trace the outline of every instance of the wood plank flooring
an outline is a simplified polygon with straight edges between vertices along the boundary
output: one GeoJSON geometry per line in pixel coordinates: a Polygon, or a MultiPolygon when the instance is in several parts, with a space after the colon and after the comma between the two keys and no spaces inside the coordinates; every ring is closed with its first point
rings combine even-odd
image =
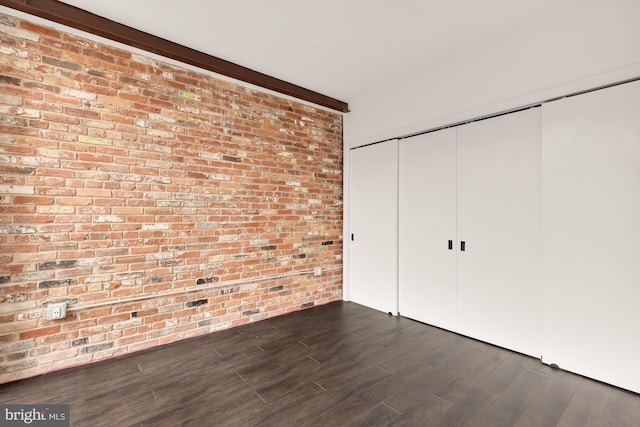
{"type": "Polygon", "coordinates": [[[0,386],[0,403],[69,403],[72,426],[432,426],[640,426],[640,395],[629,392],[543,365],[537,360],[407,319],[394,317],[353,303],[338,302],[94,364],[70,369],[0,386]]]}

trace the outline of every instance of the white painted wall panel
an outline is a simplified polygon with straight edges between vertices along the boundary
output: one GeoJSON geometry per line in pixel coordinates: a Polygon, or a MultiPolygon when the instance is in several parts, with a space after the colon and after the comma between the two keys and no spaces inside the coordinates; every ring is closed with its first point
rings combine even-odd
{"type": "Polygon", "coordinates": [[[348,238],[353,234],[354,238],[350,243],[349,297],[351,301],[382,311],[397,314],[397,262],[398,142],[394,140],[387,142],[350,150],[350,224],[348,238]]]}
{"type": "Polygon", "coordinates": [[[563,368],[635,391],[640,393],[640,312],[638,306],[640,292],[640,81],[549,103],[543,106],[543,213],[544,345],[543,362],[557,364],[563,368]]]}
{"type": "Polygon", "coordinates": [[[400,142],[399,195],[399,312],[403,316],[451,330],[456,330],[456,132],[453,128],[409,138],[400,142]],[[452,250],[448,249],[448,240],[452,240],[452,250]]]}
{"type": "Polygon", "coordinates": [[[540,109],[535,108],[458,127],[458,200],[457,205],[458,227],[458,240],[466,242],[466,251],[458,253],[458,330],[464,334],[536,357],[541,355],[540,331],[541,245],[540,109]]]}

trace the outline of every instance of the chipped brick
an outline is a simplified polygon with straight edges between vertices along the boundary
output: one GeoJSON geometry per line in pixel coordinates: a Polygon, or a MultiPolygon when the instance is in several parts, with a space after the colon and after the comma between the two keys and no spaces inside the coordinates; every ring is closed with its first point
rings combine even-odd
{"type": "Polygon", "coordinates": [[[43,62],[52,65],[62,68],[66,68],[72,70],[80,70],[80,65],[69,61],[65,61],[45,56],[43,56],[42,59],[43,62]]]}
{"type": "Polygon", "coordinates": [[[7,84],[15,86],[19,86],[21,83],[21,79],[14,77],[4,75],[0,75],[0,84],[7,84]]]}
{"type": "Polygon", "coordinates": [[[92,345],[87,346],[82,348],[81,352],[84,354],[92,353],[108,349],[113,347],[114,343],[112,342],[106,342],[108,343],[104,343],[92,345]]]}
{"type": "Polygon", "coordinates": [[[51,261],[45,262],[38,264],[38,270],[45,270],[65,268],[71,268],[76,266],[78,260],[61,260],[59,261],[51,261]]]}
{"type": "Polygon", "coordinates": [[[201,300],[197,300],[186,302],[185,306],[188,308],[190,307],[194,307],[203,305],[208,303],[208,299],[199,299],[201,300]]]}
{"type": "Polygon", "coordinates": [[[201,278],[197,279],[196,285],[200,285],[213,283],[217,283],[219,281],[219,277],[213,276],[211,277],[201,278]]]}
{"type": "Polygon", "coordinates": [[[74,285],[76,284],[76,280],[71,278],[68,279],[52,280],[40,282],[37,286],[41,289],[45,289],[57,287],[69,286],[74,285]]]}
{"type": "Polygon", "coordinates": [[[233,162],[240,162],[242,161],[241,157],[230,156],[228,155],[223,155],[222,158],[223,160],[233,162]]]}
{"type": "Polygon", "coordinates": [[[88,343],[88,337],[83,337],[85,338],[80,338],[72,340],[72,346],[78,346],[83,345],[88,343]]]}

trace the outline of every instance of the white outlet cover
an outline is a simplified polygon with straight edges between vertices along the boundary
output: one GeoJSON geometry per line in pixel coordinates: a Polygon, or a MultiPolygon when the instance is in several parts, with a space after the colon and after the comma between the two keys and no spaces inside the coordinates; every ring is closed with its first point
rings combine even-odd
{"type": "Polygon", "coordinates": [[[66,303],[57,303],[51,304],[47,307],[47,319],[50,320],[64,319],[66,316],[66,303]]]}

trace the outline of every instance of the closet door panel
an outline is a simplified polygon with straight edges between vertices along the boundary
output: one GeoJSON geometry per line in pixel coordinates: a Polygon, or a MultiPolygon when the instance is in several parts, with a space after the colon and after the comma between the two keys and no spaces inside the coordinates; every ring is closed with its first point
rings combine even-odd
{"type": "Polygon", "coordinates": [[[395,140],[369,146],[354,149],[350,151],[350,234],[354,237],[350,243],[350,258],[349,297],[351,301],[386,312],[397,314],[397,240],[398,142],[395,140]]]}
{"type": "Polygon", "coordinates": [[[452,330],[456,329],[456,255],[455,251],[456,233],[456,129],[452,128],[409,138],[400,142],[399,212],[399,311],[401,315],[444,328],[452,330]],[[453,248],[449,249],[449,239],[453,248]]]}
{"type": "Polygon", "coordinates": [[[458,130],[458,240],[465,243],[465,250],[458,253],[458,326],[460,333],[537,357],[541,355],[540,329],[541,247],[540,108],[535,108],[461,126],[458,130]]]}
{"type": "Polygon", "coordinates": [[[640,393],[640,310],[638,306],[640,297],[640,82],[634,82],[553,102],[543,105],[543,235],[544,343],[543,362],[556,364],[563,368],[635,391],[640,393]]]}

